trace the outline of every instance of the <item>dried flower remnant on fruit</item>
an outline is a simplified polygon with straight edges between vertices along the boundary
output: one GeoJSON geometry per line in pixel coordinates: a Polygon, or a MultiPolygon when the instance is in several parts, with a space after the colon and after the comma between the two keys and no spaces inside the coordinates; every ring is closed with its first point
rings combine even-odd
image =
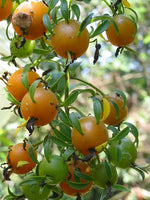
{"type": "Polygon", "coordinates": [[[21,28],[21,29],[25,29],[29,28],[32,24],[32,20],[31,15],[28,14],[23,12],[20,12],[16,14],[12,19],[13,24],[21,28]]]}

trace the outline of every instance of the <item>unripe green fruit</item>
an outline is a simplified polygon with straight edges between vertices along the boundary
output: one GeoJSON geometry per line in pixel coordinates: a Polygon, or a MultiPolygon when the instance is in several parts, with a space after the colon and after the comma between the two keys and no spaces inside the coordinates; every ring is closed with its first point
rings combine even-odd
{"type": "Polygon", "coordinates": [[[117,158],[118,156],[117,149],[119,149],[121,153],[121,158],[118,164],[117,163],[117,167],[124,169],[130,168],[129,167],[133,164],[134,164],[137,157],[137,150],[134,144],[131,140],[127,138],[123,138],[119,143],[115,143],[111,144],[109,148],[108,148],[110,155],[110,162],[114,164],[115,165],[118,161],[117,162],[118,158],[117,158]]]}
{"type": "Polygon", "coordinates": [[[67,164],[61,156],[55,155],[50,155],[49,159],[49,163],[45,158],[40,162],[39,167],[39,175],[42,176],[49,176],[51,180],[49,183],[49,184],[54,185],[59,183],[63,181],[66,177],[68,173],[68,166],[67,164]]]}
{"type": "MultiPolygon", "coordinates": [[[[33,184],[23,185],[21,186],[21,190],[22,192],[28,200],[46,200],[50,194],[51,190],[50,191],[49,185],[47,185],[41,186],[39,182],[33,184]]],[[[32,176],[27,176],[24,180],[29,180],[27,179],[31,177],[32,176]]],[[[32,175],[33,177],[35,176],[33,175],[32,175]]]]}
{"type": "Polygon", "coordinates": [[[111,163],[108,163],[108,164],[110,171],[110,175],[107,173],[106,166],[104,162],[100,162],[102,163],[97,164],[93,170],[92,169],[92,174],[95,185],[96,185],[101,188],[103,188],[101,189],[107,188],[112,185],[116,184],[116,183],[118,179],[118,177],[116,169],[111,163]]]}
{"type": "Polygon", "coordinates": [[[35,47],[35,41],[33,40],[29,41],[31,40],[26,40],[25,44],[21,47],[19,49],[19,47],[21,43],[22,38],[20,37],[15,37],[11,40],[10,47],[11,55],[15,57],[21,58],[25,58],[31,55],[32,55],[33,51],[33,50],[35,47]]]}

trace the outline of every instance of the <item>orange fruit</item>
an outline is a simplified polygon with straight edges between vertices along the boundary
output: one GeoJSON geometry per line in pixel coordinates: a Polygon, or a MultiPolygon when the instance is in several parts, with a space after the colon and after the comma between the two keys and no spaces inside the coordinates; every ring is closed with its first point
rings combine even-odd
{"type": "Polygon", "coordinates": [[[30,40],[34,40],[38,39],[44,35],[47,31],[44,25],[43,21],[43,17],[48,11],[48,7],[41,1],[25,1],[21,3],[15,10],[12,17],[12,21],[13,27],[16,33],[21,36],[22,35],[24,35],[25,39],[30,40]]]}

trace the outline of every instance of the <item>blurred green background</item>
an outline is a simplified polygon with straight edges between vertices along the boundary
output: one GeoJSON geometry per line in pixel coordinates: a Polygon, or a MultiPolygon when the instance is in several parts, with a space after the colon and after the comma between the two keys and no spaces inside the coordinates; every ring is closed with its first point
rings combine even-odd
{"type": "MultiPolygon", "coordinates": [[[[133,53],[124,50],[116,59],[115,54],[116,48],[105,41],[101,37],[97,37],[98,41],[101,45],[100,56],[98,62],[93,66],[93,57],[95,44],[91,43],[85,55],[80,58],[76,61],[76,65],[80,66],[76,72],[76,76],[85,79],[106,93],[110,93],[116,89],[121,89],[126,93],[129,112],[127,121],[133,123],[138,128],[139,134],[138,158],[136,163],[142,166],[146,166],[150,165],[150,0],[145,1],[139,0],[130,0],[131,8],[136,10],[139,19],[137,36],[133,44],[129,46],[137,53],[133,53]]],[[[140,176],[136,171],[131,169],[127,170],[118,170],[119,178],[119,182],[131,189],[131,193],[122,192],[113,196],[112,200],[116,199],[134,200],[150,199],[150,174],[146,175],[145,181],[143,182],[140,176]]],[[[21,131],[15,139],[14,136],[14,132],[16,128],[21,122],[22,120],[15,116],[11,109],[9,110],[0,110],[0,163],[5,162],[8,146],[21,141],[24,137],[28,137],[28,133],[25,129],[21,131]]],[[[82,17],[84,18],[89,12],[93,12],[97,15],[101,15],[110,11],[105,5],[103,1],[96,0],[92,0],[89,4],[81,3],[82,17]]],[[[10,55],[9,47],[10,41],[7,39],[6,34],[7,21],[2,21],[0,24],[0,57],[6,56],[10,55]]],[[[12,190],[18,193],[17,184],[20,180],[20,176],[12,175],[13,182],[1,183],[0,186],[0,198],[2,199],[7,193],[7,186],[9,185],[12,190]]],[[[92,104],[90,98],[89,100],[85,94],[80,96],[76,103],[81,110],[86,113],[92,112],[92,104]]],[[[9,105],[4,87],[5,87],[4,83],[0,80],[0,109],[9,105]]],[[[14,72],[16,69],[12,63],[8,64],[7,62],[0,60],[0,77],[5,71],[14,72]]],[[[88,200],[93,199],[98,200],[101,190],[94,186],[92,190],[88,194],[83,197],[83,199],[88,200]]],[[[46,134],[48,127],[46,126],[40,129],[40,134],[38,134],[38,129],[32,136],[32,141],[41,140],[46,134]]],[[[18,60],[16,61],[23,67],[29,60],[27,59],[18,60]]],[[[9,30],[9,36],[13,37],[13,30],[10,25],[9,30]]],[[[73,199],[64,195],[63,200],[73,199]]],[[[2,180],[2,168],[0,174],[0,180],[2,180]]],[[[40,147],[38,150],[39,154],[42,154],[40,147]]],[[[72,80],[72,84],[77,82],[72,80]]]]}

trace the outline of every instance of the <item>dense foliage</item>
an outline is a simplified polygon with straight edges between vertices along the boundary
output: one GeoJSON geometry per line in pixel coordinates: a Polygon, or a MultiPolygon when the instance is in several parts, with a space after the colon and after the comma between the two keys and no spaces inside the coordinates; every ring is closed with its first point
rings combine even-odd
{"type": "Polygon", "coordinates": [[[0,187],[1,192],[0,197],[6,200],[22,199],[87,199],[132,198],[146,198],[150,195],[148,189],[149,165],[150,161],[149,150],[150,137],[148,136],[150,119],[148,114],[150,110],[149,103],[150,86],[149,67],[150,42],[149,29],[149,1],[134,1],[130,2],[126,0],[114,1],[66,0],[27,1],[17,0],[0,0],[0,16],[1,42],[0,47],[1,65],[5,65],[0,71],[1,90],[0,119],[2,123],[0,128],[0,145],[1,177],[2,183],[0,187]],[[143,190],[148,192],[143,194],[143,190]]]}

